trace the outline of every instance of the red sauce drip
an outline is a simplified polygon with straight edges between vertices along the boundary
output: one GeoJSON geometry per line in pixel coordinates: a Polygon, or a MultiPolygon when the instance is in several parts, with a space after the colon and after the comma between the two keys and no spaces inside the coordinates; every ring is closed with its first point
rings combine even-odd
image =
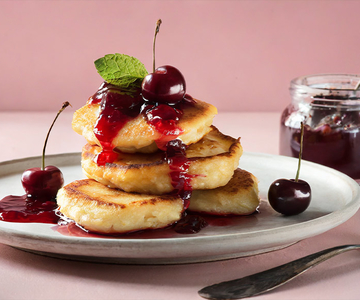
{"type": "Polygon", "coordinates": [[[156,106],[152,105],[147,105],[144,110],[148,123],[152,125],[162,136],[156,142],[158,148],[162,150],[166,150],[166,144],[170,141],[176,138],[183,133],[182,129],[178,127],[177,123],[183,114],[182,110],[173,106],[168,105],[164,104],[161,104],[156,106]]]}
{"type": "Polygon", "coordinates": [[[195,104],[195,101],[190,95],[186,94],[183,100],[175,104],[171,105],[164,104],[154,105],[145,105],[145,108],[142,112],[145,116],[149,125],[150,124],[162,135],[159,139],[155,141],[159,149],[166,151],[168,142],[177,138],[184,132],[179,126],[178,128],[178,122],[181,118],[183,114],[183,110],[188,106],[195,104]]]}
{"type": "Polygon", "coordinates": [[[245,226],[252,226],[258,222],[257,216],[258,212],[256,212],[250,215],[242,216],[229,215],[225,216],[216,216],[192,213],[185,214],[183,218],[173,225],[165,228],[152,230],[146,230],[128,233],[113,235],[86,231],[74,223],[73,222],[54,227],[53,229],[63,235],[66,236],[105,238],[138,239],[172,238],[185,234],[194,234],[199,232],[206,227],[222,227],[245,226]]]}
{"type": "Polygon", "coordinates": [[[170,172],[172,186],[174,187],[174,193],[180,196],[184,201],[184,208],[187,209],[190,203],[190,199],[192,192],[191,180],[194,176],[189,174],[188,171],[190,165],[190,161],[186,156],[186,146],[181,140],[177,139],[171,141],[167,143],[166,148],[166,159],[169,165],[171,171],[170,172]]]}
{"type": "Polygon", "coordinates": [[[139,115],[143,101],[139,90],[133,91],[122,91],[116,87],[107,83],[103,83],[100,87],[97,93],[92,96],[89,103],[100,103],[100,113],[94,127],[94,133],[102,148],[102,150],[98,155],[95,162],[99,165],[103,165],[114,162],[119,154],[113,151],[114,148],[113,141],[119,131],[131,120],[139,115]]]}
{"type": "Polygon", "coordinates": [[[135,118],[140,114],[143,114],[148,123],[154,127],[156,131],[160,133],[161,137],[156,142],[159,149],[166,150],[166,143],[176,138],[184,132],[177,125],[183,113],[183,109],[185,105],[191,105],[195,102],[190,95],[186,95],[184,99],[178,103],[173,105],[152,103],[145,101],[142,97],[140,89],[127,91],[105,82],[103,82],[96,93],[89,99],[88,104],[100,104],[100,113],[94,128],[94,133],[102,147],[102,151],[98,156],[96,161],[98,165],[103,165],[114,162],[119,154],[113,151],[114,148],[113,141],[119,131],[130,121],[135,118]]]}
{"type": "Polygon", "coordinates": [[[52,201],[42,201],[31,198],[26,195],[20,196],[15,196],[11,195],[7,196],[0,201],[0,220],[10,222],[35,223],[44,223],[57,224],[59,217],[55,214],[55,210],[57,207],[56,203],[52,201]]]}
{"type": "Polygon", "coordinates": [[[104,95],[108,89],[108,87],[111,85],[104,81],[100,86],[98,89],[98,91],[88,100],[88,104],[99,104],[102,100],[104,95]]]}
{"type": "Polygon", "coordinates": [[[189,162],[185,154],[185,145],[178,140],[174,141],[184,131],[178,126],[178,122],[183,114],[183,108],[187,105],[191,105],[195,102],[192,97],[188,95],[181,101],[174,105],[151,103],[144,100],[139,90],[129,91],[120,91],[118,87],[112,85],[107,83],[103,83],[95,94],[89,99],[89,104],[96,103],[100,103],[100,113],[94,128],[94,133],[101,145],[102,151],[97,155],[96,162],[99,166],[114,162],[118,157],[118,153],[113,151],[114,148],[113,141],[119,131],[130,121],[135,118],[140,114],[143,114],[148,123],[156,129],[162,136],[156,141],[158,148],[166,152],[166,159],[170,167],[171,172],[172,184],[177,194],[183,199],[185,208],[188,207],[192,189],[191,186],[191,176],[187,174],[189,166],[189,162]]]}

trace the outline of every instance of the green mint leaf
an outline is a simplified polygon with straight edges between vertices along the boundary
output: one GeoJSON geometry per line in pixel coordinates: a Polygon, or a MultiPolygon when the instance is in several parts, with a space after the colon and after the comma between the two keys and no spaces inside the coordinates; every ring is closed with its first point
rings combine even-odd
{"type": "Polygon", "coordinates": [[[137,59],[133,57],[123,54],[116,53],[114,54],[108,54],[101,58],[97,59],[94,63],[97,70],[101,77],[107,82],[111,84],[125,88],[132,86],[140,86],[143,79],[148,73],[144,65],[137,59]]]}

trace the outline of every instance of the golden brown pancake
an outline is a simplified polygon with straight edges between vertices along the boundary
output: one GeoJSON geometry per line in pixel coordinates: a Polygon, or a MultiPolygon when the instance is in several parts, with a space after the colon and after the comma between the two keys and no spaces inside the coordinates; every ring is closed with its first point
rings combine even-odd
{"type": "MultiPolygon", "coordinates": [[[[118,133],[112,142],[114,147],[123,152],[132,153],[136,152],[151,153],[157,151],[158,148],[155,141],[161,139],[161,134],[151,125],[147,122],[144,116],[141,114],[126,124],[118,133]]],[[[178,123],[178,127],[184,131],[179,137],[187,146],[198,141],[211,130],[211,126],[213,118],[217,113],[216,107],[200,100],[195,100],[195,104],[187,106],[183,111],[183,114],[178,123]]],[[[87,104],[74,113],[72,124],[73,130],[84,137],[90,144],[96,144],[101,146],[93,131],[96,122],[100,111],[99,104],[87,104]]]]}
{"type": "MultiPolygon", "coordinates": [[[[148,229],[162,228],[177,222],[181,217],[184,210],[182,200],[176,196],[166,195],[158,196],[124,192],[118,189],[113,189],[90,179],[76,180],[60,189],[57,196],[57,202],[60,210],[66,218],[70,218],[87,230],[107,234],[114,234],[131,232],[148,229]]],[[[195,190],[191,196],[189,210],[197,212],[220,215],[245,215],[253,213],[259,205],[257,179],[250,173],[244,170],[237,169],[227,185],[211,190],[195,190]]]]}
{"type": "Polygon", "coordinates": [[[254,175],[244,170],[238,168],[234,173],[233,177],[225,186],[210,190],[194,190],[191,197],[189,209],[190,211],[206,213],[216,215],[247,215],[253,213],[259,205],[259,200],[258,181],[254,175]]]}
{"type": "MultiPolygon", "coordinates": [[[[164,153],[160,151],[150,154],[143,154],[139,153],[129,154],[123,153],[119,154],[119,158],[113,163],[109,163],[104,166],[97,165],[94,161],[95,157],[102,149],[98,146],[88,144],[84,146],[82,153],[82,167],[86,176],[112,188],[119,188],[127,192],[135,192],[149,194],[162,194],[171,192],[174,189],[171,181],[169,164],[164,160],[164,153]]],[[[190,165],[188,171],[189,176],[194,176],[191,180],[191,185],[193,189],[211,189],[226,185],[233,175],[234,170],[238,167],[239,160],[243,150],[239,140],[223,134],[219,132],[216,128],[212,126],[212,130],[199,141],[189,146],[186,153],[190,165]]]]}
{"type": "Polygon", "coordinates": [[[59,190],[57,197],[57,202],[59,206],[59,210],[68,218],[72,219],[78,224],[90,231],[109,234],[114,233],[123,233],[147,229],[163,228],[179,220],[183,212],[183,202],[179,197],[166,195],[161,196],[127,193],[117,189],[111,189],[91,179],[73,181],[59,190]]]}

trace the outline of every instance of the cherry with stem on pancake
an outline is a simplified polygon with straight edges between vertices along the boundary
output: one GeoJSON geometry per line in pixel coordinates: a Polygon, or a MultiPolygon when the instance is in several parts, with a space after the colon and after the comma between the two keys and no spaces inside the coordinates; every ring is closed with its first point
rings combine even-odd
{"type": "Polygon", "coordinates": [[[153,43],[153,73],[149,73],[142,81],[142,95],[144,99],[150,102],[162,103],[167,104],[175,104],[181,101],[185,97],[186,91],[186,84],[185,79],[181,72],[176,68],[172,66],[168,65],[162,66],[155,69],[155,45],[157,33],[159,32],[160,25],[162,22],[160,18],[156,24],[155,33],[153,43]]]}
{"type": "Polygon", "coordinates": [[[63,186],[64,182],[63,175],[61,171],[55,166],[45,166],[45,151],[50,132],[53,126],[59,115],[66,107],[71,104],[68,102],[64,102],[61,108],[58,112],[53,122],[48,131],[44,144],[42,154],[42,163],[41,168],[37,167],[31,168],[26,170],[22,175],[21,181],[24,189],[28,196],[35,199],[46,201],[50,199],[55,199],[57,193],[59,189],[63,186]]]}
{"type": "Polygon", "coordinates": [[[311,200],[311,188],[309,184],[305,181],[299,179],[299,176],[301,161],[303,144],[304,126],[301,121],[301,130],[300,147],[299,156],[298,167],[295,179],[279,179],[273,182],[270,187],[268,193],[268,199],[270,204],[274,210],[284,215],[294,215],[299,214],[305,211],[309,205],[311,200]]]}

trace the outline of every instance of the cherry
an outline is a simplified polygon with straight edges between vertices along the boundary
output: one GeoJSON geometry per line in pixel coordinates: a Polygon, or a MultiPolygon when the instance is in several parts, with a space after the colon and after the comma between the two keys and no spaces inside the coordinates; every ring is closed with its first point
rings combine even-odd
{"type": "Polygon", "coordinates": [[[36,167],[25,170],[22,176],[21,181],[24,189],[28,196],[37,199],[46,201],[50,199],[55,199],[57,193],[59,189],[63,186],[64,182],[63,175],[61,171],[55,166],[49,166],[45,167],[45,151],[49,135],[52,128],[60,113],[71,103],[65,102],[62,107],[57,114],[47,134],[44,145],[42,155],[42,164],[41,168],[36,167]]]}
{"type": "Polygon", "coordinates": [[[150,73],[143,79],[142,86],[142,94],[145,100],[153,102],[163,103],[174,104],[180,101],[184,98],[186,91],[186,85],[184,77],[179,70],[172,66],[166,65],[167,66],[162,66],[156,69],[154,73],[150,73]]]}
{"type": "Polygon", "coordinates": [[[32,168],[25,171],[24,172],[21,179],[24,189],[28,195],[37,199],[42,199],[46,200],[50,199],[54,199],[58,191],[63,185],[64,181],[62,173],[57,167],[53,166],[48,166],[43,169],[39,168],[32,168]]]}
{"type": "Polygon", "coordinates": [[[268,193],[268,197],[270,205],[278,212],[285,215],[292,215],[299,214],[306,210],[310,203],[311,197],[311,190],[310,186],[306,181],[302,180],[295,181],[295,179],[278,179],[271,185],[268,193]]]}
{"type": "Polygon", "coordinates": [[[270,186],[268,193],[268,199],[270,204],[274,210],[282,214],[287,215],[294,215],[299,214],[306,210],[310,203],[311,199],[311,187],[307,182],[303,180],[299,180],[299,176],[301,160],[303,143],[304,126],[301,122],[301,132],[300,149],[298,166],[297,173],[295,179],[279,179],[273,182],[270,186]]]}
{"type": "Polygon", "coordinates": [[[176,68],[172,66],[167,65],[159,67],[155,70],[155,46],[157,33],[158,33],[160,28],[160,24],[163,22],[159,19],[156,24],[156,25],[153,43],[153,73],[148,74],[142,81],[142,95],[145,100],[152,102],[174,104],[180,101],[184,98],[186,91],[186,84],[185,79],[181,72],[176,68]]]}

